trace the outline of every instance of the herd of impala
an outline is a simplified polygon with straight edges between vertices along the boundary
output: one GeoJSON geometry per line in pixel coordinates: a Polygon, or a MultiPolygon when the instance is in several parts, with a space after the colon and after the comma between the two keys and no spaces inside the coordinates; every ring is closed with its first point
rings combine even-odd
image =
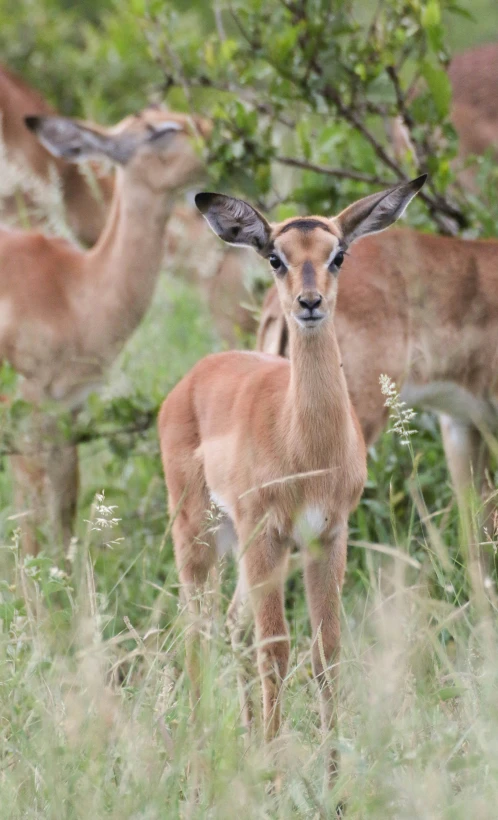
{"type": "MultiPolygon", "coordinates": [[[[80,245],[45,233],[35,226],[40,214],[26,189],[14,191],[0,203],[0,362],[9,362],[20,376],[19,391],[34,407],[30,442],[11,458],[25,552],[36,552],[38,524],[50,516],[53,538],[66,546],[71,538],[78,495],[77,449],[61,439],[42,405],[50,399],[76,415],[88,394],[103,384],[108,368],[147,311],[164,258],[177,261],[201,288],[222,335],[232,342],[234,323],[250,328],[250,317],[241,306],[247,250],[226,250],[204,226],[200,213],[222,241],[254,250],[271,267],[275,281],[264,302],[257,340],[259,352],[231,351],[204,357],[167,396],[159,415],[159,431],[178,571],[191,620],[186,660],[194,697],[199,697],[200,594],[217,556],[218,541],[231,534],[238,545],[238,582],[228,615],[234,651],[250,647],[255,633],[257,662],[262,684],[265,738],[272,739],[280,729],[281,689],[289,661],[289,639],[284,609],[286,566],[291,547],[301,549],[312,630],[312,663],[319,690],[323,731],[333,727],[340,637],[340,597],[346,562],[348,516],[359,501],[366,477],[366,449],[380,433],[388,417],[378,379],[385,373],[401,388],[403,399],[440,413],[445,451],[459,502],[463,505],[472,480],[480,487],[485,483],[488,439],[498,421],[498,240],[467,240],[423,234],[408,228],[380,233],[396,221],[425,182],[425,175],[354,203],[336,216],[297,217],[273,224],[246,202],[222,194],[197,193],[194,209],[176,202],[182,192],[196,183],[204,170],[194,143],[210,136],[210,122],[150,106],[109,129],[61,117],[39,95],[6,69],[0,69],[1,161],[47,186],[57,176],[69,224],[80,245]],[[116,165],[114,177],[91,162],[84,171],[75,163],[104,158],[116,165]],[[209,527],[211,505],[218,508],[223,526],[209,527]]],[[[453,122],[459,134],[461,156],[498,146],[498,45],[488,45],[455,57],[449,72],[453,88],[453,122]]],[[[242,713],[248,727],[253,722],[247,662],[238,673],[242,713]]],[[[402,122],[394,127],[394,150],[406,144],[402,122]]],[[[331,750],[327,767],[332,775],[337,763],[331,750]]]]}

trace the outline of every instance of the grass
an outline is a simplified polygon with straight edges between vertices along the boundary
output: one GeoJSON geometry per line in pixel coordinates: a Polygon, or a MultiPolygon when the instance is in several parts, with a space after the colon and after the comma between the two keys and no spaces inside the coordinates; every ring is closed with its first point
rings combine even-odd
{"type": "MultiPolygon", "coordinates": [[[[184,661],[186,618],[180,603],[168,527],[164,486],[155,431],[133,439],[95,442],[80,448],[82,475],[77,544],[68,576],[49,553],[23,561],[19,551],[7,460],[0,463],[0,817],[159,820],[163,818],[330,818],[341,800],[350,819],[494,820],[498,803],[498,662],[495,594],[479,604],[468,576],[462,532],[434,417],[419,416],[408,448],[396,434],[386,432],[370,452],[368,482],[361,504],[351,520],[348,571],[343,595],[341,681],[338,735],[324,739],[320,735],[317,692],[311,676],[309,627],[299,571],[290,577],[287,589],[287,612],[292,638],[291,664],[285,689],[283,733],[273,749],[263,749],[260,725],[250,740],[241,732],[234,658],[226,636],[223,615],[234,587],[235,571],[231,561],[223,569],[221,613],[206,619],[201,722],[193,724],[184,661]],[[323,792],[324,747],[336,742],[342,759],[340,777],[332,794],[323,792]],[[283,787],[278,795],[270,787],[277,758],[283,773],[283,787]]],[[[197,295],[186,282],[162,275],[151,311],[113,369],[105,394],[115,397],[138,391],[157,403],[200,356],[220,347],[197,295]]],[[[490,0],[481,0],[472,7],[477,20],[470,36],[475,43],[488,39],[498,12],[490,0]]],[[[449,21],[451,43],[457,50],[470,45],[468,25],[449,21]]]]}
{"type": "MultiPolygon", "coordinates": [[[[498,800],[498,700],[496,696],[498,662],[493,605],[481,613],[471,604],[456,511],[433,418],[422,416],[407,448],[393,433],[386,433],[371,453],[368,489],[351,525],[352,546],[344,597],[339,728],[336,739],[342,754],[341,776],[333,794],[323,793],[324,743],[320,735],[317,694],[311,676],[309,630],[299,572],[289,580],[287,602],[293,650],[285,695],[283,733],[274,750],[264,751],[259,728],[249,744],[240,727],[235,661],[226,638],[222,614],[207,622],[201,726],[192,723],[184,664],[185,616],[179,603],[170,539],[163,537],[167,523],[164,487],[154,431],[124,448],[102,442],[82,447],[83,484],[77,548],[69,578],[47,554],[21,562],[9,505],[11,490],[8,469],[1,474],[0,489],[3,504],[0,601],[1,815],[10,818],[201,818],[332,817],[335,802],[343,800],[350,818],[493,818],[498,800]],[[277,755],[284,773],[284,786],[277,796],[269,788],[277,755]],[[413,498],[416,484],[433,516],[425,521],[417,513],[413,498]],[[429,524],[435,527],[449,563],[445,568],[429,524]],[[388,556],[371,548],[379,543],[392,547],[388,556]],[[105,496],[94,506],[95,493],[105,488],[105,496]]],[[[217,346],[207,317],[189,286],[163,275],[151,312],[114,368],[108,390],[114,396],[138,389],[159,400],[199,357],[217,346]]],[[[224,570],[222,610],[226,608],[235,580],[231,563],[224,570]]]]}

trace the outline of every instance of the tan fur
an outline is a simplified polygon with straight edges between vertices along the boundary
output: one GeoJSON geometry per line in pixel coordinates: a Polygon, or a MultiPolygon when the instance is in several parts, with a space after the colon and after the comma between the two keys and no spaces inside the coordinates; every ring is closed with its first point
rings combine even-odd
{"type": "MultiPolygon", "coordinates": [[[[78,166],[51,155],[25,126],[23,117],[36,114],[56,114],[43,97],[4,67],[0,66],[0,113],[2,124],[2,134],[8,161],[49,183],[54,170],[60,182],[63,201],[69,225],[77,239],[88,246],[96,243],[104,227],[112,200],[115,180],[112,174],[104,172],[98,163],[90,163],[90,170],[99,189],[97,196],[87,177],[78,166]]],[[[233,345],[237,340],[237,329],[253,333],[256,324],[252,315],[243,305],[248,302],[249,293],[245,282],[248,266],[247,254],[243,250],[233,251],[218,247],[216,241],[195,208],[179,205],[173,211],[173,219],[168,221],[164,241],[164,256],[166,264],[182,276],[187,276],[200,290],[208,305],[215,322],[215,326],[222,338],[233,345]]],[[[0,218],[10,224],[20,224],[19,201],[14,195],[1,200],[0,218]]],[[[31,226],[37,225],[39,216],[24,192],[21,197],[31,226]]],[[[89,123],[95,130],[97,125],[89,123]]]]}
{"type": "MultiPolygon", "coordinates": [[[[24,397],[36,403],[48,399],[56,401],[71,409],[80,407],[85,396],[102,383],[104,373],[142,318],[151,301],[161,262],[164,229],[177,190],[194,180],[202,166],[190,143],[191,121],[181,115],[149,110],[127,122],[121,133],[147,135],[148,129],[165,121],[178,123],[183,130],[175,133],[166,147],[158,148],[143,144],[124,167],[118,169],[114,199],[104,232],[94,249],[84,252],[63,239],[48,237],[36,232],[0,229],[0,361],[7,359],[24,379],[22,387],[24,397]]],[[[73,449],[57,445],[55,430],[47,436],[46,423],[35,420],[39,433],[34,441],[30,441],[27,454],[17,462],[17,476],[24,472],[26,485],[36,483],[38,489],[26,490],[27,496],[40,498],[43,483],[59,508],[52,516],[66,543],[70,535],[77,490],[77,460],[73,449]]],[[[37,544],[33,528],[27,527],[26,541],[29,551],[35,551],[37,544]]],[[[32,517],[35,521],[44,505],[35,504],[32,517]]]]}
{"type": "MultiPolygon", "coordinates": [[[[41,145],[33,134],[24,125],[24,116],[45,114],[50,115],[55,113],[51,106],[35,91],[4,67],[0,65],[0,107],[2,136],[7,152],[8,159],[22,168],[27,166],[34,175],[49,184],[52,169],[56,170],[61,186],[69,223],[75,235],[85,244],[95,244],[105,222],[114,187],[112,176],[99,172],[98,165],[92,163],[91,168],[99,194],[95,194],[81,170],[76,166],[54,157],[41,145]]],[[[2,203],[2,218],[17,216],[19,206],[14,196],[2,203]]],[[[26,207],[30,210],[30,204],[23,193],[26,207]]],[[[30,221],[36,221],[31,211],[30,221]]]]}
{"type": "MultiPolygon", "coordinates": [[[[337,276],[327,265],[341,247],[345,230],[354,232],[361,209],[348,209],[336,219],[312,218],[328,229],[299,230],[297,219],[269,226],[266,238],[259,217],[246,205],[245,216],[240,216],[240,201],[232,200],[220,222],[206,217],[221,236],[238,236],[241,243],[254,242],[264,257],[270,250],[287,263],[285,272],[275,274],[276,293],[289,333],[290,362],[278,357],[249,353],[230,352],[209,356],[198,363],[165,400],[159,416],[159,433],[171,515],[176,562],[193,619],[198,618],[197,596],[217,555],[213,535],[206,532],[206,511],[213,499],[234,523],[238,541],[239,580],[229,613],[234,650],[246,641],[251,611],[256,627],[258,665],[262,681],[266,739],[274,737],[280,726],[281,687],[289,661],[289,636],[284,614],[283,590],[289,549],[296,543],[304,550],[306,590],[313,631],[313,668],[320,687],[322,726],[328,732],[334,720],[335,685],[340,641],[340,595],[345,571],[348,515],[359,501],[366,475],[364,442],[348,394],[336,338],[334,315],[337,293],[337,276]],[[323,319],[315,326],[303,326],[304,305],[317,302],[323,319]]],[[[192,636],[187,661],[196,696],[199,688],[196,639],[192,636]]],[[[248,723],[252,714],[246,681],[241,674],[242,711],[248,723]]],[[[329,762],[331,772],[336,767],[333,755],[329,762]]],[[[216,204],[223,197],[208,194],[216,204]]]]}
{"type": "MultiPolygon", "coordinates": [[[[458,168],[464,159],[470,155],[480,155],[490,148],[498,149],[498,43],[489,43],[465,51],[453,57],[448,70],[452,91],[452,103],[450,117],[459,137],[458,168]]],[[[413,152],[408,132],[400,118],[393,122],[392,133],[393,144],[396,154],[401,157],[406,151],[413,152]]],[[[475,171],[469,168],[459,170],[459,179],[469,190],[475,190],[475,171]]]]}
{"type": "MultiPolygon", "coordinates": [[[[475,451],[475,436],[478,428],[492,428],[497,421],[498,395],[498,240],[465,240],[423,234],[410,229],[397,229],[377,236],[370,236],[353,248],[342,269],[335,323],[349,391],[368,446],[372,444],[385,426],[387,414],[379,384],[379,376],[384,373],[393,379],[408,401],[445,414],[445,445],[457,494],[462,500],[468,490],[470,473],[469,458],[475,451]],[[460,431],[460,437],[450,435],[451,417],[460,431]],[[468,429],[467,438],[472,438],[473,445],[464,444],[463,427],[468,429]]],[[[284,323],[276,290],[272,288],[266,295],[256,347],[261,350],[286,349],[284,323]]],[[[472,464],[475,471],[484,461],[472,455],[472,464]]],[[[478,484],[484,479],[481,466],[478,484]]]]}

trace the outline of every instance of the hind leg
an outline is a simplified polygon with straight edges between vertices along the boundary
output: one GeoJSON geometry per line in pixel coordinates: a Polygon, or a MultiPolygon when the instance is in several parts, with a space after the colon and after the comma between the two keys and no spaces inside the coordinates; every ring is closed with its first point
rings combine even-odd
{"type": "Polygon", "coordinates": [[[227,623],[230,634],[232,647],[237,661],[237,678],[242,722],[245,729],[249,732],[252,727],[254,715],[252,698],[250,692],[251,683],[254,677],[256,667],[254,654],[251,650],[254,632],[253,616],[249,598],[246,579],[241,565],[236,589],[227,613],[227,623]]]}
{"type": "Polygon", "coordinates": [[[47,462],[48,492],[48,511],[50,515],[52,530],[52,536],[57,549],[61,547],[67,552],[73,534],[78,500],[79,480],[78,453],[76,446],[59,446],[55,445],[49,452],[47,462]]]}
{"type": "Polygon", "coordinates": [[[446,415],[440,414],[440,422],[444,449],[449,470],[456,496],[461,518],[469,541],[469,569],[473,582],[480,586],[485,579],[491,576],[494,561],[491,553],[483,550],[480,541],[487,541],[493,538],[494,529],[495,499],[490,496],[489,488],[486,483],[486,475],[489,464],[489,450],[480,432],[472,424],[466,424],[446,415]],[[482,533],[475,533],[472,520],[472,495],[473,491],[482,503],[479,524],[480,528],[488,531],[489,535],[484,538],[482,533]]]}
{"type": "Polygon", "coordinates": [[[174,521],[172,529],[175,557],[181,585],[181,590],[189,616],[189,626],[186,638],[186,660],[187,672],[191,683],[194,702],[198,702],[200,695],[201,639],[201,596],[211,569],[215,565],[216,553],[214,537],[208,515],[210,507],[209,497],[203,477],[199,475],[193,478],[176,498],[170,494],[170,511],[174,521]]]}

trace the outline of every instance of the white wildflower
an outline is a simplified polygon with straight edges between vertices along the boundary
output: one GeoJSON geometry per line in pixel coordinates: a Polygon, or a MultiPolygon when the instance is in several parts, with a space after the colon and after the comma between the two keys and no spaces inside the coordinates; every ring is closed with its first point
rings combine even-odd
{"type": "Polygon", "coordinates": [[[413,409],[406,406],[406,403],[401,400],[395,382],[386,375],[381,373],[380,380],[381,391],[385,398],[385,406],[390,408],[390,414],[393,421],[392,431],[400,436],[401,444],[408,447],[410,443],[410,438],[416,431],[409,427],[410,423],[416,415],[413,409]]]}
{"type": "MultiPolygon", "coordinates": [[[[91,519],[84,522],[90,525],[90,531],[95,531],[102,532],[106,530],[112,530],[123,520],[114,516],[114,512],[118,509],[116,505],[107,505],[105,502],[105,492],[103,489],[102,492],[96,494],[93,509],[93,515],[91,519]]],[[[104,543],[109,547],[115,545],[124,540],[120,537],[104,543]]]]}

